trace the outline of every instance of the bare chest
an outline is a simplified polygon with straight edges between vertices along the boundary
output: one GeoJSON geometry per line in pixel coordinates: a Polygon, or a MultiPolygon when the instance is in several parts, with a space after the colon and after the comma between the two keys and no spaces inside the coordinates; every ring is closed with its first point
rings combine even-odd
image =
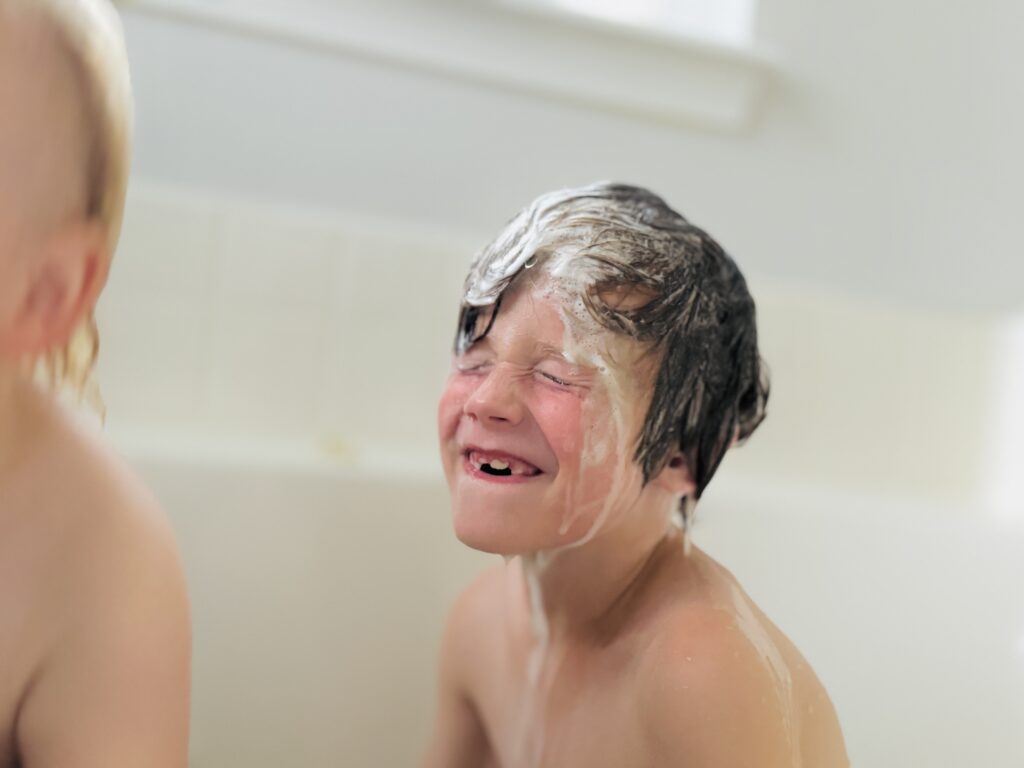
{"type": "Polygon", "coordinates": [[[549,651],[541,664],[527,654],[498,665],[481,690],[478,704],[492,752],[490,764],[502,768],[621,768],[625,765],[641,768],[647,763],[642,708],[637,702],[633,676],[634,663],[621,648],[610,651],[549,651]]]}

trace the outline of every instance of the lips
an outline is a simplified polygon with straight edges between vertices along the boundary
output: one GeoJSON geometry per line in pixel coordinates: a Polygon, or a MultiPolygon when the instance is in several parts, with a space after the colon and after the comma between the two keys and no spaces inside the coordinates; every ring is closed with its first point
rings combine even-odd
{"type": "Polygon", "coordinates": [[[523,481],[543,474],[541,470],[531,463],[520,457],[503,451],[487,450],[475,447],[468,447],[462,453],[467,470],[473,475],[484,479],[500,481],[523,481]]]}

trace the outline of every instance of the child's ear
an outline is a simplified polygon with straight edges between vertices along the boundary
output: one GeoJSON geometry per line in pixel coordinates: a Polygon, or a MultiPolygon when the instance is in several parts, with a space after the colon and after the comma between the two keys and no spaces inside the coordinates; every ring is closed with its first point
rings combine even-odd
{"type": "Polygon", "coordinates": [[[41,251],[27,256],[25,277],[16,297],[15,310],[7,327],[0,330],[0,351],[11,357],[38,357],[66,343],[75,327],[91,312],[106,281],[109,265],[107,256],[104,229],[98,222],[81,220],[67,225],[47,239],[41,251]]]}
{"type": "Polygon", "coordinates": [[[670,456],[662,470],[651,481],[663,489],[675,495],[692,497],[696,490],[696,485],[691,475],[687,459],[681,452],[675,451],[670,456]]]}

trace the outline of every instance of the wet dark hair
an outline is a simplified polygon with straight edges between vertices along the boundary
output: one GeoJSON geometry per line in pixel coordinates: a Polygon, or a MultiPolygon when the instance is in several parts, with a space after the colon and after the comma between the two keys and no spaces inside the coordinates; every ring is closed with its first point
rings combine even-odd
{"type": "Polygon", "coordinates": [[[754,303],[739,268],[717,242],[648,190],[628,185],[605,182],[543,195],[520,214],[475,258],[466,281],[455,346],[458,355],[488,334],[498,313],[502,294],[522,270],[554,255],[568,256],[583,276],[582,298],[590,314],[603,328],[639,341],[657,355],[658,365],[651,402],[634,454],[647,482],[663,468],[675,448],[685,456],[699,499],[732,442],[746,440],[763,420],[769,392],[768,374],[758,351],[754,303]],[[611,296],[643,300],[610,301],[611,296]]]}

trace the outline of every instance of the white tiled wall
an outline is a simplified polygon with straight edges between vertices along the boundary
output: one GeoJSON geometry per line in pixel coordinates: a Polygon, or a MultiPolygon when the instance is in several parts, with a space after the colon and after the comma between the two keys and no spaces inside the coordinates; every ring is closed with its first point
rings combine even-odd
{"type": "MultiPolygon", "coordinates": [[[[370,453],[389,462],[435,466],[435,402],[447,371],[462,279],[471,257],[488,236],[438,231],[406,222],[202,196],[190,191],[136,185],[131,194],[123,241],[100,310],[102,345],[100,373],[112,430],[228,435],[236,439],[297,440],[354,458],[370,453]]],[[[723,469],[756,484],[761,479],[942,500],[946,504],[983,498],[1000,448],[990,437],[1006,403],[991,396],[1005,362],[997,350],[1004,323],[874,304],[861,298],[823,294],[818,288],[754,282],[762,350],[770,365],[773,383],[768,419],[747,445],[726,459],[723,469]]]]}
{"type": "Polygon", "coordinates": [[[771,371],[772,386],[767,419],[748,444],[726,460],[749,467],[754,474],[791,478],[801,484],[850,488],[857,492],[929,497],[953,505],[976,496],[992,451],[985,438],[989,423],[999,418],[998,405],[988,396],[994,371],[993,321],[889,306],[852,296],[831,295],[812,288],[774,285],[753,287],[758,300],[759,343],[771,371]]]}
{"type": "Polygon", "coordinates": [[[121,245],[97,313],[101,331],[100,380],[110,408],[112,422],[184,424],[199,416],[204,400],[215,294],[215,259],[221,236],[221,221],[212,207],[182,195],[155,194],[133,197],[127,213],[121,245]]]}
{"type": "Polygon", "coordinates": [[[112,429],[213,432],[327,442],[338,448],[393,446],[397,452],[422,454],[434,450],[434,405],[448,367],[462,276],[478,243],[471,238],[386,221],[215,198],[183,190],[135,186],[130,197],[124,234],[109,284],[99,309],[102,348],[99,373],[112,429]]]}

